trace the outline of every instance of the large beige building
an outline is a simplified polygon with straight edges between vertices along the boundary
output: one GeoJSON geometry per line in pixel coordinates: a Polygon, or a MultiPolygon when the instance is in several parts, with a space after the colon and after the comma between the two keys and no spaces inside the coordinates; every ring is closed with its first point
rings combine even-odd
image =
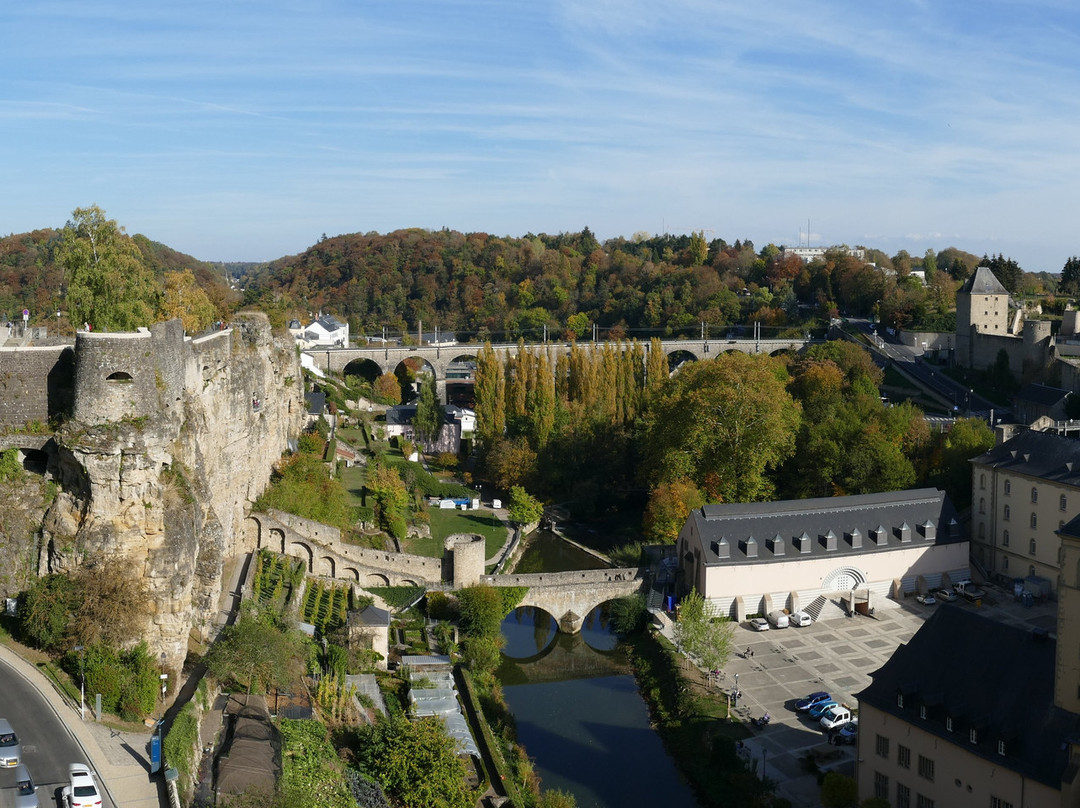
{"type": "Polygon", "coordinates": [[[972,460],[973,489],[971,523],[971,543],[973,559],[989,577],[1003,583],[1018,579],[1041,578],[1051,590],[1056,589],[1059,573],[1062,569],[1062,544],[1056,533],[1080,511],[1080,441],[1045,432],[1027,430],[972,460]]]}
{"type": "Polygon", "coordinates": [[[691,512],[677,540],[681,593],[694,588],[705,598],[714,613],[738,620],[776,610],[807,610],[816,620],[824,609],[838,609],[842,601],[872,603],[875,598],[901,596],[969,577],[969,542],[945,493],[932,488],[863,495],[756,503],[706,505],[691,512]]]}

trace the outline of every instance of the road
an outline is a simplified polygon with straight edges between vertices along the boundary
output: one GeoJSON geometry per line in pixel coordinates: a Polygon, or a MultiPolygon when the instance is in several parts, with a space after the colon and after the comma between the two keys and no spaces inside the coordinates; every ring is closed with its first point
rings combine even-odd
{"type": "MultiPolygon", "coordinates": [[[[60,789],[67,783],[69,763],[88,762],[80,747],[70,732],[54,711],[52,707],[26,679],[4,662],[0,660],[0,716],[8,719],[21,740],[23,760],[38,785],[39,800],[42,806],[60,805],[60,789]]],[[[0,788],[7,789],[14,785],[14,770],[0,771],[0,788]]],[[[103,798],[103,806],[114,806],[106,794],[103,798]]]]}

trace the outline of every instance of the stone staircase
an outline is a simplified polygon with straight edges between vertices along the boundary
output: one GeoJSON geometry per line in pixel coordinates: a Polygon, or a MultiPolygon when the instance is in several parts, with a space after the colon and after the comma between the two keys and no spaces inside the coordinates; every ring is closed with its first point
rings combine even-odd
{"type": "Polygon", "coordinates": [[[838,600],[833,600],[823,595],[819,595],[806,607],[802,610],[810,614],[815,622],[846,616],[844,608],[838,600]]]}

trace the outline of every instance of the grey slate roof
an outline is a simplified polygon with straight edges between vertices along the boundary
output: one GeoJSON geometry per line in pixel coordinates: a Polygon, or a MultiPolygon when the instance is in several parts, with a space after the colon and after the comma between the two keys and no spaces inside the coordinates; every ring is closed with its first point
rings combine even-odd
{"type": "Polygon", "coordinates": [[[795,561],[814,556],[850,556],[910,548],[918,544],[948,544],[967,540],[953,506],[943,491],[927,488],[886,493],[759,503],[705,505],[691,513],[679,536],[702,548],[702,562],[709,565],[795,561]]]}
{"type": "Polygon", "coordinates": [[[993,448],[986,453],[972,459],[970,463],[1003,469],[1061,484],[1080,487],[1080,441],[1045,432],[1026,430],[1015,437],[993,448]]]}
{"type": "Polygon", "coordinates": [[[974,272],[959,291],[961,293],[984,295],[1009,295],[1008,291],[1000,282],[989,268],[980,266],[976,268],[974,272]]]}
{"type": "Polygon", "coordinates": [[[320,317],[316,321],[328,332],[332,332],[345,327],[346,323],[340,320],[336,317],[332,315],[325,315],[320,317]]]}
{"type": "Polygon", "coordinates": [[[1035,383],[1025,385],[1013,398],[1017,401],[1028,401],[1039,405],[1054,406],[1070,395],[1070,391],[1035,383]]]}
{"type": "Polygon", "coordinates": [[[1053,706],[1056,641],[983,616],[962,605],[941,604],[907,644],[900,645],[886,664],[871,675],[872,684],[856,696],[863,702],[979,756],[1058,789],[1068,760],[1062,743],[1080,730],[1080,716],[1053,706]],[[977,744],[970,743],[970,729],[977,730],[977,744]],[[1005,756],[998,754],[998,741],[1005,741],[1005,756]],[[953,732],[947,730],[946,717],[953,719],[953,732]],[[920,706],[927,707],[927,718],[920,718],[920,706]],[[897,704],[902,693],[903,708],[897,704]]]}
{"type": "Polygon", "coordinates": [[[326,396],[324,392],[309,392],[305,394],[305,401],[307,405],[307,412],[312,415],[321,415],[325,409],[326,403],[326,396]]]}
{"type": "Polygon", "coordinates": [[[378,627],[384,628],[389,626],[391,622],[391,616],[389,611],[378,608],[373,605],[369,605],[363,610],[355,614],[354,620],[349,620],[355,625],[378,627]]]}

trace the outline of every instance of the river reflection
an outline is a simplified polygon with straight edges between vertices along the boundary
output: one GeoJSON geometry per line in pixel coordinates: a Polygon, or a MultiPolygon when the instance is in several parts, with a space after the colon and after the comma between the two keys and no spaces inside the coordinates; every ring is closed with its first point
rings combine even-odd
{"type": "Polygon", "coordinates": [[[558,789],[574,794],[578,808],[610,808],[656,804],[671,808],[690,808],[696,804],[690,789],[681,779],[657,735],[650,727],[647,709],[614,634],[609,630],[607,608],[599,607],[586,617],[580,635],[558,634],[553,618],[540,610],[524,606],[503,620],[503,632],[507,639],[506,653],[498,673],[508,705],[515,716],[519,740],[533,759],[544,789],[558,789]]]}

